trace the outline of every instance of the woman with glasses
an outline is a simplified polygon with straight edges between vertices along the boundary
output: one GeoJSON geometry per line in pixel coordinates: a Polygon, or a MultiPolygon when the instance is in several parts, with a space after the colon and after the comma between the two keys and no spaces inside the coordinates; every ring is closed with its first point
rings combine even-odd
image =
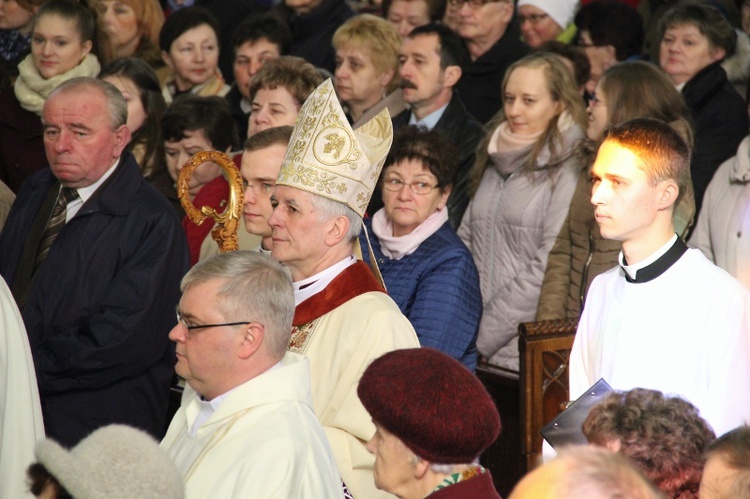
{"type": "Polygon", "coordinates": [[[581,167],[577,152],[585,129],[586,114],[572,73],[556,54],[538,52],[518,61],[509,68],[502,85],[503,108],[488,124],[489,132],[477,148],[477,161],[471,174],[473,195],[458,232],[471,251],[478,268],[484,309],[477,341],[478,351],[494,365],[512,372],[518,372],[518,351],[517,332],[519,323],[534,319],[548,255],[567,213],[581,167]]]}
{"type": "MultiPolygon", "coordinates": [[[[372,234],[372,250],[390,295],[413,325],[422,346],[438,349],[460,361],[473,372],[477,360],[476,337],[482,306],[478,275],[471,254],[452,229],[448,219],[446,203],[451,191],[459,155],[453,145],[436,131],[424,131],[416,127],[406,127],[397,132],[381,176],[383,208],[364,221],[368,232],[372,234]]],[[[366,240],[363,234],[361,241],[366,249],[366,240]]],[[[364,258],[369,261],[369,256],[364,248],[364,258]]]]}
{"type": "Polygon", "coordinates": [[[566,43],[571,42],[576,32],[575,26],[572,22],[579,0],[519,0],[517,4],[517,19],[522,33],[523,39],[533,50],[546,42],[556,40],[566,43]]]}
{"type": "MultiPolygon", "coordinates": [[[[679,93],[664,74],[651,64],[640,61],[620,63],[606,71],[596,87],[588,106],[589,122],[587,130],[588,141],[583,145],[586,167],[580,171],[578,183],[565,221],[550,253],[539,300],[536,320],[546,320],[579,317],[590,284],[596,276],[616,266],[621,246],[621,242],[602,238],[594,216],[594,206],[590,203],[591,195],[590,169],[606,129],[637,117],[655,118],[670,123],[691,146],[692,134],[689,122],[689,112],[679,93]]],[[[675,212],[675,230],[684,237],[695,212],[692,190],[683,196],[675,212]]]]}

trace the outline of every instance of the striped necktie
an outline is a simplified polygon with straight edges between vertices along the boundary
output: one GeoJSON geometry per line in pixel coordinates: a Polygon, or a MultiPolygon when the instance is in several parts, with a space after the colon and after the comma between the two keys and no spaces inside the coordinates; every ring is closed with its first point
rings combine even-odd
{"type": "Polygon", "coordinates": [[[67,209],[67,204],[79,197],[76,189],[62,186],[40,242],[35,262],[35,271],[46,257],[55,239],[66,223],[67,209]]]}

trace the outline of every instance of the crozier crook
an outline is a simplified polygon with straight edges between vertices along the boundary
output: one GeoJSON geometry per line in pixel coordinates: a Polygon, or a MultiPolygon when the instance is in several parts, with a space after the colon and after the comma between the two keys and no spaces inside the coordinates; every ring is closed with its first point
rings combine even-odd
{"type": "Polygon", "coordinates": [[[177,190],[181,204],[190,220],[197,225],[201,225],[209,217],[217,223],[210,233],[219,246],[221,253],[239,250],[237,235],[238,222],[241,216],[243,192],[242,187],[242,181],[239,170],[227,154],[217,151],[202,151],[195,154],[183,167],[178,179],[177,190]],[[223,212],[219,213],[211,207],[207,206],[199,208],[195,207],[190,198],[188,186],[191,177],[195,169],[204,163],[209,161],[217,164],[224,170],[230,188],[228,203],[223,212]]]}

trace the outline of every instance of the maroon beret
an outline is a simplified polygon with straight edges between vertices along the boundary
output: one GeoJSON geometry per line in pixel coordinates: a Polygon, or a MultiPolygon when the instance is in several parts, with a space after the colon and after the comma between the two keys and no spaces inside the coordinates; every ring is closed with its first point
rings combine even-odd
{"type": "Polygon", "coordinates": [[[358,395],[374,421],[396,436],[417,455],[433,463],[450,464],[469,464],[499,436],[501,426],[499,415],[491,398],[479,380],[458,361],[436,350],[428,348],[416,348],[389,352],[372,362],[363,374],[358,387],[358,395]]]}

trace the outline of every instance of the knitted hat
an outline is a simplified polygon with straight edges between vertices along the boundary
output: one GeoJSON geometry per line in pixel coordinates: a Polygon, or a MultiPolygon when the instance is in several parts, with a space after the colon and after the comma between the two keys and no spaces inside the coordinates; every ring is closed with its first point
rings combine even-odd
{"type": "Polygon", "coordinates": [[[358,387],[359,398],[372,417],[374,421],[396,436],[417,455],[433,463],[448,464],[469,464],[499,436],[501,425],[499,416],[494,403],[480,381],[459,362],[436,350],[428,348],[417,348],[392,351],[373,361],[363,374],[358,387]]]}
{"type": "Polygon", "coordinates": [[[534,6],[542,10],[546,13],[564,30],[572,22],[578,6],[578,0],[519,0],[517,4],[517,8],[526,5],[534,6]]]}
{"type": "Polygon", "coordinates": [[[95,431],[70,450],[65,449],[53,440],[47,439],[38,442],[35,449],[36,458],[75,499],[172,499],[184,498],[184,487],[181,475],[171,460],[154,439],[142,431],[123,425],[110,425],[95,431]]]}
{"type": "Polygon", "coordinates": [[[380,113],[355,131],[351,127],[336,96],[332,82],[329,78],[319,86],[305,102],[300,110],[277,180],[277,185],[286,185],[345,204],[360,216],[364,214],[393,139],[393,129],[387,109],[383,109],[380,113]]]}

